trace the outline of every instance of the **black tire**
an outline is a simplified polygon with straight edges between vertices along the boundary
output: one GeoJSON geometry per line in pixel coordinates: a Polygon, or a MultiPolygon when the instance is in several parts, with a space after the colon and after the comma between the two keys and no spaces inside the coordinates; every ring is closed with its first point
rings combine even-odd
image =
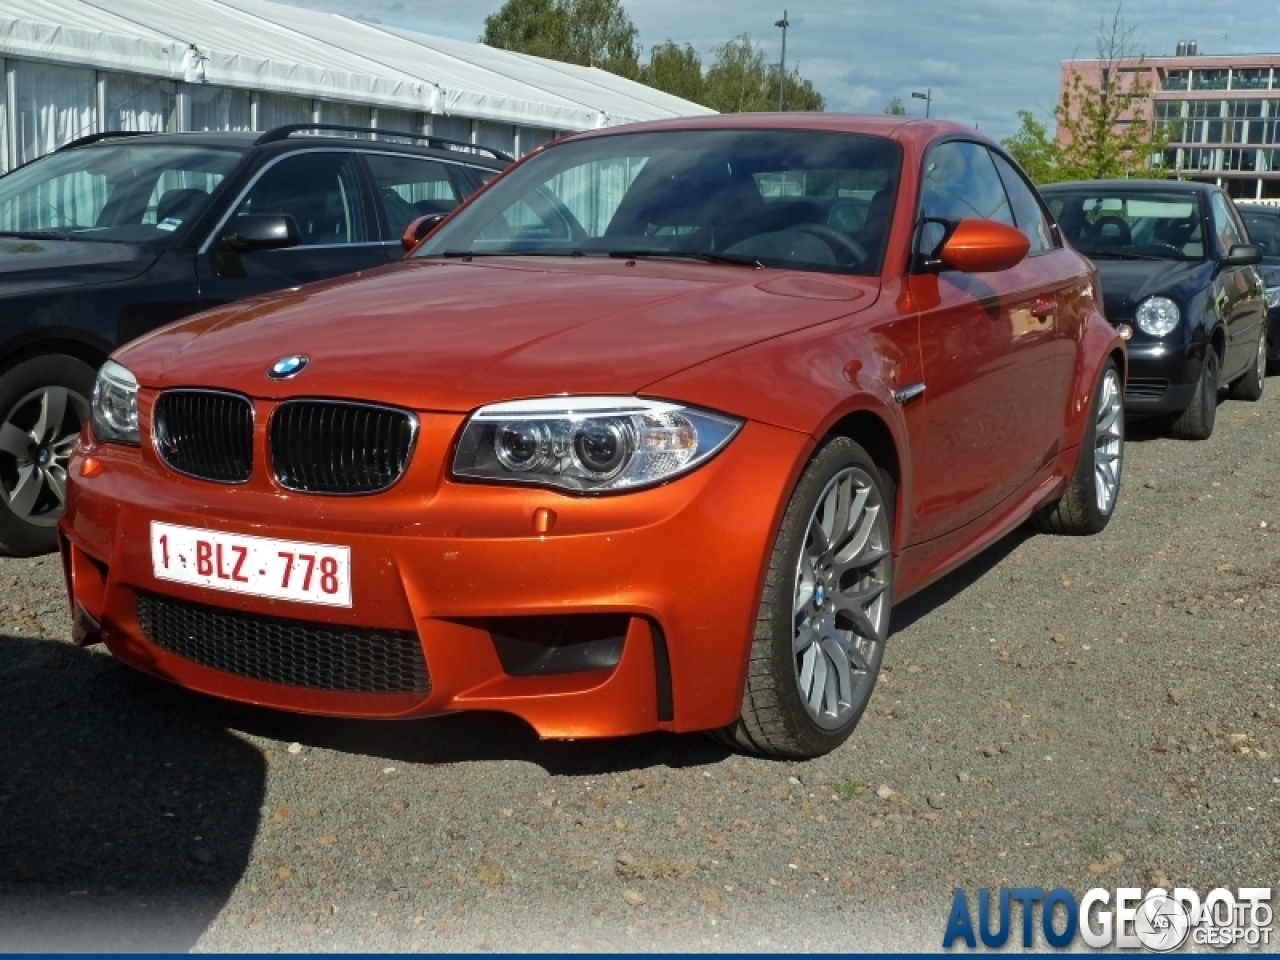
{"type": "Polygon", "coordinates": [[[751,648],[740,719],[713,735],[730,747],[773,756],[812,757],[827,753],[846,741],[868,705],[880,668],[890,623],[893,562],[892,547],[894,484],[857,443],[839,436],[826,443],[808,465],[792,495],[775,542],[761,599],[751,648]],[[826,549],[814,529],[825,531],[829,518],[835,549],[826,549]],[[830,570],[814,559],[830,557],[830,570]],[[842,667],[834,658],[836,651],[846,658],[842,667]],[[808,684],[811,693],[802,695],[801,684],[808,684]],[[808,600],[797,603],[807,588],[808,600]]]}
{"type": "Polygon", "coordinates": [[[1207,440],[1212,435],[1215,423],[1218,398],[1220,359],[1215,348],[1209,346],[1206,350],[1200,378],[1190,403],[1186,409],[1172,419],[1169,426],[1169,432],[1174,438],[1191,441],[1207,440]]]}
{"type": "Polygon", "coordinates": [[[1123,395],[1117,365],[1109,359],[1101,371],[1095,388],[1090,417],[1081,440],[1076,466],[1063,496],[1035,513],[1031,519],[1032,526],[1041,532],[1076,536],[1097,534],[1107,526],[1117,504],[1123,471],[1124,438],[1124,418],[1123,395]],[[1109,468],[1110,489],[1105,478],[1109,468]]]}
{"type": "Polygon", "coordinates": [[[94,369],[72,356],[49,355],[23,361],[0,374],[0,555],[28,557],[56,550],[56,522],[62,511],[66,479],[65,462],[89,411],[89,404],[96,375],[94,369]]]}
{"type": "Polygon", "coordinates": [[[1230,399],[1251,402],[1260,401],[1264,395],[1267,366],[1267,334],[1264,330],[1260,337],[1254,362],[1247,373],[1233,382],[1228,395],[1230,399]]]}

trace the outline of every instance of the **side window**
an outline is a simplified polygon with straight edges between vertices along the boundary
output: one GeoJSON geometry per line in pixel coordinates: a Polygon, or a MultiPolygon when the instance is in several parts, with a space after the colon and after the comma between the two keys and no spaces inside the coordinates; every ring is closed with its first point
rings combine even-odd
{"type": "Polygon", "coordinates": [[[255,214],[288,214],[296,220],[301,236],[301,246],[316,246],[361,243],[368,240],[356,174],[350,153],[338,152],[307,152],[285,158],[269,168],[253,186],[236,211],[236,216],[255,214]]]}
{"type": "Polygon", "coordinates": [[[1219,254],[1225,256],[1233,245],[1248,243],[1245,232],[1240,226],[1232,203],[1221,192],[1216,192],[1211,195],[1211,203],[1214,231],[1218,238],[1219,254]]]}
{"type": "Polygon", "coordinates": [[[1053,235],[1042,208],[1035,195],[1022,176],[1004,157],[993,153],[992,156],[1009,198],[1017,227],[1027,236],[1030,242],[1030,253],[1034,254],[1054,249],[1053,235]]]}
{"type": "Polygon", "coordinates": [[[397,239],[410,222],[420,216],[451,211],[462,199],[461,192],[451,178],[446,164],[434,160],[370,153],[365,155],[392,239],[397,239]]]}
{"type": "Polygon", "coordinates": [[[935,145],[927,154],[922,191],[922,214],[927,218],[953,221],[965,218],[991,219],[1013,226],[1014,220],[1005,190],[989,153],[985,147],[972,142],[952,141],[935,145]]]}

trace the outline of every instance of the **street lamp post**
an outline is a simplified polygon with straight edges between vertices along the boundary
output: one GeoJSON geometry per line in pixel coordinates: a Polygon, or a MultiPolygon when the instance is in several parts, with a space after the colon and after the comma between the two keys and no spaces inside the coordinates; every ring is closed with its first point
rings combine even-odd
{"type": "Polygon", "coordinates": [[[930,117],[931,98],[931,88],[927,88],[926,93],[914,92],[911,95],[912,98],[926,101],[926,119],[930,117]]]}
{"type": "Polygon", "coordinates": [[[778,106],[779,113],[784,110],[785,61],[787,28],[789,27],[789,21],[787,17],[787,11],[784,9],[784,14],[782,19],[775,22],[775,27],[781,28],[782,32],[782,46],[780,66],[778,106]]]}

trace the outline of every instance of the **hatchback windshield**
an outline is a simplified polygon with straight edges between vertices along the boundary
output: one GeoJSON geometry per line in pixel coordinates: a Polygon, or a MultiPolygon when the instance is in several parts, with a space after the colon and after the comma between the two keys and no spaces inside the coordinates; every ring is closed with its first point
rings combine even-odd
{"type": "Polygon", "coordinates": [[[568,256],[671,257],[869,275],[879,273],[898,181],[900,150],[892,141],[877,137],[806,131],[689,130],[610,135],[556,145],[511,172],[422,246],[418,257],[519,255],[568,256]]]}
{"type": "Polygon", "coordinates": [[[18,170],[0,180],[0,233],[45,235],[83,241],[165,243],[182,224],[201,212],[218,186],[242,157],[236,150],[133,144],[102,145],[57,153],[18,170]]]}
{"type": "Polygon", "coordinates": [[[1247,228],[1250,241],[1262,248],[1265,257],[1280,257],[1280,208],[1273,211],[1241,210],[1241,216],[1247,228]]]}
{"type": "Polygon", "coordinates": [[[1062,235],[1081,253],[1094,258],[1199,260],[1206,257],[1199,194],[1126,191],[1119,186],[1109,190],[1092,189],[1079,191],[1046,190],[1044,196],[1059,225],[1062,235]]]}

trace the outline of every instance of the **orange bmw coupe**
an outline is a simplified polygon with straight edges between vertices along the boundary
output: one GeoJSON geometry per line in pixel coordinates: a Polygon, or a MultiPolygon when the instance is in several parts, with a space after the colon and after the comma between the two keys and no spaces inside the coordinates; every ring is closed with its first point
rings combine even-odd
{"type": "Polygon", "coordinates": [[[464,710],[508,711],[547,737],[605,737],[659,730],[712,731],[741,748],[790,757],[820,755],[847,739],[870,700],[890,631],[892,606],[1025,521],[1067,535],[1101,531],[1117,505],[1123,454],[1124,342],[1102,315],[1092,266],[1062,242],[1052,218],[1018,166],[994,143],[961,126],[899,118],[788,114],[702,118],[603,130],[562,140],[523,159],[438,225],[399,265],[212,310],[121,348],[99,373],[90,421],[70,462],[60,540],[79,643],[104,642],[120,661],[198,692],[287,710],[354,717],[415,717],[464,710]]]}

